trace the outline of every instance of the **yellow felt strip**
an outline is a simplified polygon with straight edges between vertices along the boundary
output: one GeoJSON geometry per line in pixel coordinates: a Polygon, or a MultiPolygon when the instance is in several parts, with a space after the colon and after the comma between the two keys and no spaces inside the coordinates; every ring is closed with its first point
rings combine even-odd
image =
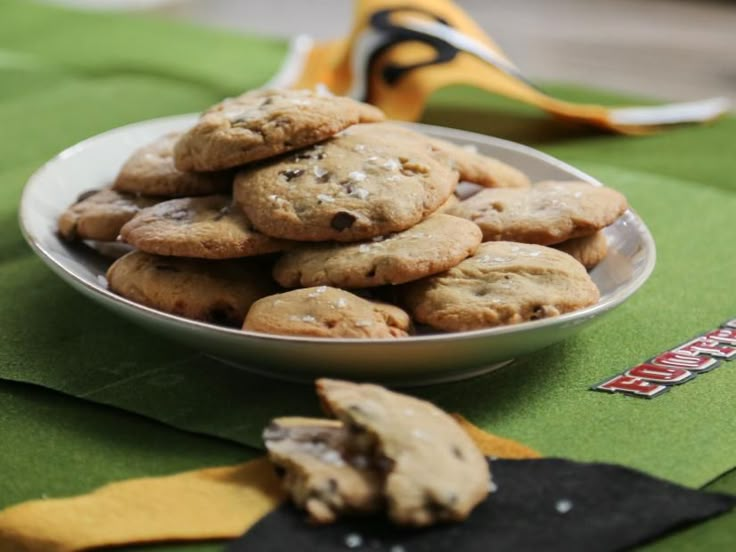
{"type": "Polygon", "coordinates": [[[236,537],[242,534],[263,516],[276,507],[284,498],[279,482],[268,459],[262,458],[239,465],[184,472],[172,476],[135,479],[109,484],[89,494],[66,499],[34,500],[0,511],[0,548],[3,552],[32,551],[57,552],[81,550],[103,546],[176,540],[199,540],[236,537]]]}
{"type": "MultiPolygon", "coordinates": [[[[134,479],[113,483],[78,497],[29,501],[0,512],[0,552],[68,552],[101,547],[136,543],[234,538],[242,534],[262,517],[278,506],[285,498],[270,461],[264,457],[243,464],[185,472],[171,476],[134,479]]],[[[539,453],[517,442],[485,432],[458,414],[453,414],[455,418],[486,456],[514,459],[540,457],[539,453]]]]}
{"type": "Polygon", "coordinates": [[[485,456],[507,459],[518,459],[541,458],[540,453],[516,441],[500,437],[487,432],[476,426],[459,414],[452,414],[453,418],[458,422],[479,448],[485,456]]]}

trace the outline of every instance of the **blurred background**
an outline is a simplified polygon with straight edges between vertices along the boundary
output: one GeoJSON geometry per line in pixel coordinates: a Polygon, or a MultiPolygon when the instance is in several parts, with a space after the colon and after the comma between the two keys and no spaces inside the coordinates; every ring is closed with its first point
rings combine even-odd
{"type": "MultiPolygon", "coordinates": [[[[686,100],[718,95],[736,99],[736,1],[688,0],[456,0],[500,45],[531,80],[574,82],[638,95],[671,100],[686,100]]],[[[57,3],[100,9],[122,9],[153,13],[161,17],[191,21],[208,26],[234,29],[261,34],[288,37],[305,32],[321,39],[341,36],[349,30],[353,5],[351,0],[47,0],[57,3]]]]}

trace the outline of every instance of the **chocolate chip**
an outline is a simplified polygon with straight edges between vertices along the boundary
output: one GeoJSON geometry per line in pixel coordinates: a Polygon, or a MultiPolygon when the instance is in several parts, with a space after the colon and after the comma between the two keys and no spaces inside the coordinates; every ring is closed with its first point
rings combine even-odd
{"type": "Polygon", "coordinates": [[[295,160],[305,160],[314,159],[319,160],[324,159],[326,153],[319,151],[310,150],[306,150],[300,152],[295,155],[295,160]]]}
{"type": "Polygon", "coordinates": [[[289,169],[280,172],[279,174],[283,176],[286,180],[288,182],[295,178],[297,178],[304,174],[304,170],[299,168],[289,169]]]}
{"type": "Polygon", "coordinates": [[[330,492],[335,493],[338,491],[338,484],[337,480],[333,478],[329,478],[327,482],[330,492]]]}
{"type": "Polygon", "coordinates": [[[464,456],[461,449],[457,446],[453,446],[451,450],[452,450],[453,455],[460,460],[464,460],[464,456]]]}
{"type": "Polygon", "coordinates": [[[93,189],[80,193],[76,200],[77,203],[82,201],[90,197],[100,191],[99,189],[93,189]]]}
{"type": "Polygon", "coordinates": [[[425,497],[425,508],[430,514],[434,518],[442,518],[445,514],[447,510],[445,505],[438,503],[436,499],[430,495],[428,493],[425,497]]]}
{"type": "Polygon", "coordinates": [[[377,455],[374,460],[374,464],[377,469],[381,472],[386,473],[390,472],[393,468],[394,464],[393,460],[392,460],[387,457],[383,455],[377,455]]]}
{"type": "Polygon", "coordinates": [[[283,479],[286,474],[286,469],[283,467],[278,465],[274,465],[274,471],[276,475],[279,479],[283,479]]]}
{"type": "MultiPolygon", "coordinates": [[[[364,429],[360,425],[352,423],[347,423],[347,430],[352,434],[356,434],[363,433],[364,429]]],[[[358,412],[362,409],[355,405],[348,408],[354,412],[358,412]]]]}
{"type": "Polygon", "coordinates": [[[214,221],[218,221],[220,220],[228,214],[230,210],[230,206],[228,205],[219,210],[215,215],[212,220],[214,221]]]}
{"type": "Polygon", "coordinates": [[[215,324],[220,325],[228,325],[232,324],[233,320],[231,309],[227,308],[213,307],[208,313],[208,317],[209,321],[215,324]]]}
{"type": "Polygon", "coordinates": [[[535,307],[534,307],[532,315],[530,316],[530,320],[538,320],[546,317],[546,310],[543,306],[539,305],[535,307]]]}
{"type": "Polygon", "coordinates": [[[357,219],[353,214],[344,211],[340,211],[334,215],[330,223],[331,227],[336,230],[341,231],[350,228],[357,219]]]}

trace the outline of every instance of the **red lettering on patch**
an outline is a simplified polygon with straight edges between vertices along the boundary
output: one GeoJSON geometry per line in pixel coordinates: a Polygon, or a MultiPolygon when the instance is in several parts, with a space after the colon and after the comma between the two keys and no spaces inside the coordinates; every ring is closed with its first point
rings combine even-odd
{"type": "Polygon", "coordinates": [[[681,368],[666,367],[645,363],[637,366],[627,371],[626,375],[633,377],[644,379],[650,382],[661,383],[677,384],[685,382],[691,379],[695,376],[691,371],[681,368]]]}
{"type": "Polygon", "coordinates": [[[720,328],[707,333],[702,337],[713,339],[721,343],[725,343],[731,345],[736,345],[736,328],[720,328]]]}
{"type": "Polygon", "coordinates": [[[674,351],[683,352],[695,355],[706,355],[721,358],[730,359],[736,356],[736,347],[729,346],[720,344],[717,340],[701,336],[679,347],[674,351]]]}
{"type": "Polygon", "coordinates": [[[603,383],[596,386],[596,389],[612,392],[619,392],[636,395],[649,398],[652,398],[664,392],[668,389],[666,385],[657,385],[640,378],[629,376],[624,374],[615,377],[603,383]]]}
{"type": "Polygon", "coordinates": [[[699,356],[688,353],[675,351],[668,351],[653,358],[650,362],[657,365],[662,366],[680,367],[693,371],[706,371],[718,364],[718,360],[707,356],[699,356]]]}
{"type": "Polygon", "coordinates": [[[671,386],[687,382],[699,375],[721,365],[721,360],[726,361],[736,360],[736,317],[723,323],[719,328],[706,332],[691,340],[668,351],[663,352],[649,360],[633,367],[601,383],[592,386],[591,390],[625,394],[641,397],[651,398],[661,395],[671,386]]]}

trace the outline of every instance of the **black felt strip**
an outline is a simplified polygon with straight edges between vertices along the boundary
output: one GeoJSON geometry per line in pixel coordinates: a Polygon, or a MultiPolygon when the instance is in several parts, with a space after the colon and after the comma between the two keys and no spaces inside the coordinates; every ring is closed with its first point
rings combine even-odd
{"type": "Polygon", "coordinates": [[[287,504],[268,515],[228,548],[229,552],[333,552],[351,550],[399,552],[601,551],[624,550],[685,526],[728,511],[736,505],[736,497],[691,490],[624,467],[605,464],[587,464],[558,459],[500,460],[491,462],[491,468],[498,490],[476,508],[469,518],[461,523],[439,525],[421,530],[399,528],[381,517],[343,519],[333,525],[315,526],[308,523],[304,513],[287,504]]]}

